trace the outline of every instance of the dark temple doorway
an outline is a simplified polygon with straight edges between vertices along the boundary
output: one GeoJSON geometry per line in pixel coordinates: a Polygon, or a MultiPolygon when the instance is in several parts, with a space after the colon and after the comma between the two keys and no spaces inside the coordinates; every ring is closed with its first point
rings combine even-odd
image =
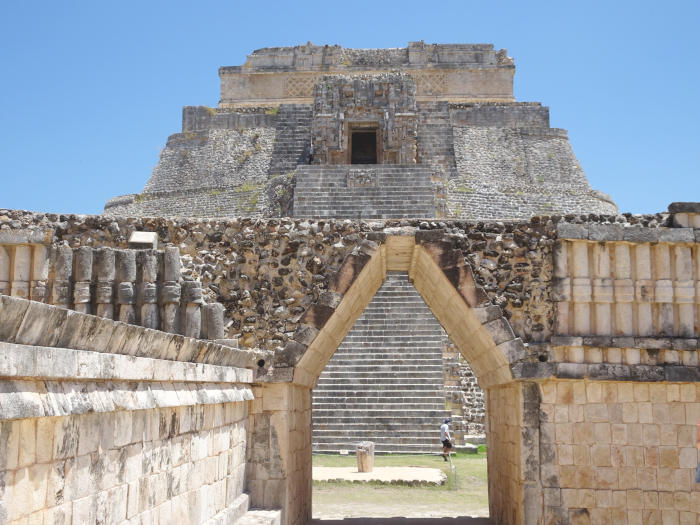
{"type": "Polygon", "coordinates": [[[359,131],[357,132],[353,132],[351,138],[351,164],[377,164],[377,143],[376,131],[359,131]]]}

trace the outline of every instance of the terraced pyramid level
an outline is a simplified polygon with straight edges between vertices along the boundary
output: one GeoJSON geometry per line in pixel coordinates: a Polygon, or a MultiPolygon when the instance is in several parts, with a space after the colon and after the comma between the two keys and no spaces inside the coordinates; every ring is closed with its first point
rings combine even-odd
{"type": "Polygon", "coordinates": [[[440,451],[439,424],[451,414],[445,408],[441,326],[404,273],[389,272],[384,284],[345,338],[323,371],[313,392],[313,452],[337,453],[341,449],[353,450],[357,441],[368,440],[375,442],[375,452],[426,453],[440,451]]]}

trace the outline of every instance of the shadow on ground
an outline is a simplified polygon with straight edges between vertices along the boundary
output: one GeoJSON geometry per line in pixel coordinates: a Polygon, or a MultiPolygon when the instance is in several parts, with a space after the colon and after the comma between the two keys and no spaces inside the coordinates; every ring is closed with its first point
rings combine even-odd
{"type": "Polygon", "coordinates": [[[490,525],[489,518],[481,517],[455,517],[433,518],[407,518],[401,517],[383,518],[380,517],[376,518],[355,518],[322,520],[320,519],[315,519],[311,521],[311,525],[490,525]]]}

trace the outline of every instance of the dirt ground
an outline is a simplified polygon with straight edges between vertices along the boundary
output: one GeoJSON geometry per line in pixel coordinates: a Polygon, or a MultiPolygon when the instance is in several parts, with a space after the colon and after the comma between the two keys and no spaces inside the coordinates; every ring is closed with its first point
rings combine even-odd
{"type": "MultiPolygon", "coordinates": [[[[448,464],[439,456],[376,456],[374,466],[412,466],[440,468],[449,476],[446,485],[437,487],[418,487],[369,483],[313,482],[313,517],[322,525],[375,525],[407,523],[411,525],[436,524],[455,525],[460,524],[479,525],[489,521],[468,518],[483,518],[488,516],[488,493],[486,473],[486,455],[482,452],[476,455],[461,454],[454,457],[453,461],[457,474],[456,486],[448,464]],[[451,518],[446,520],[422,521],[417,518],[451,518]],[[412,519],[402,522],[387,519],[400,517],[412,519]]],[[[354,456],[320,456],[314,456],[314,466],[353,466],[356,460],[354,456]]]]}

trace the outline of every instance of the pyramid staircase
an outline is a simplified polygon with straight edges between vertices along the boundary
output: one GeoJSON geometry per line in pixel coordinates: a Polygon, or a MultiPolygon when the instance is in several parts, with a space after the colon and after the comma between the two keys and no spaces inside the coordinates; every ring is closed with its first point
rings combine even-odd
{"type": "Polygon", "coordinates": [[[440,450],[439,425],[450,413],[445,408],[442,350],[442,328],[404,273],[388,271],[386,281],[345,338],[323,371],[313,392],[313,452],[336,453],[342,449],[354,450],[356,443],[363,440],[375,441],[375,453],[433,453],[440,450]]]}
{"type": "Polygon", "coordinates": [[[381,218],[435,217],[434,192],[430,180],[431,168],[427,166],[412,165],[301,165],[297,167],[297,178],[294,196],[294,216],[299,217],[328,218],[338,217],[370,219],[381,218]],[[354,186],[347,180],[352,178],[354,173],[367,174],[367,185],[354,186]]]}
{"type": "Polygon", "coordinates": [[[448,102],[420,102],[418,110],[419,119],[417,127],[417,146],[418,162],[432,165],[437,172],[441,173],[443,180],[448,180],[456,176],[456,166],[453,135],[448,102]]]}
{"type": "Polygon", "coordinates": [[[273,149],[269,171],[271,176],[289,173],[295,170],[298,164],[307,164],[309,159],[312,113],[312,105],[306,104],[281,104],[279,108],[276,121],[276,137],[273,149]]]}

